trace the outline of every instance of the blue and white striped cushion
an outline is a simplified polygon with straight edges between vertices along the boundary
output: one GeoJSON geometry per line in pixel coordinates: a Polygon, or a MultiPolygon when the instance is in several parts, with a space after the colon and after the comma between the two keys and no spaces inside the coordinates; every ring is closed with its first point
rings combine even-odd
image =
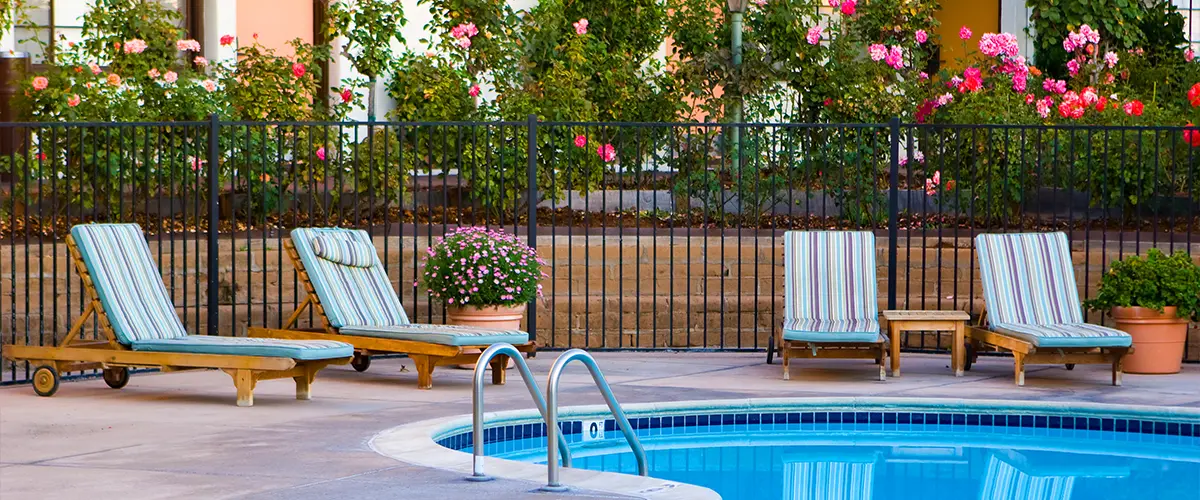
{"type": "Polygon", "coordinates": [[[1028,474],[1006,461],[993,454],[990,458],[983,479],[983,484],[979,499],[1028,500],[1069,500],[1072,494],[1075,476],[1040,476],[1028,474]]]}
{"type": "Polygon", "coordinates": [[[105,313],[119,342],[128,345],[140,340],[182,338],[187,336],[152,257],[141,228],[136,224],[85,224],[72,227],[71,233],[86,265],[105,313]]]}
{"type": "Polygon", "coordinates": [[[416,341],[455,346],[482,346],[503,343],[518,345],[530,342],[528,333],[518,330],[506,330],[454,325],[418,324],[411,324],[404,325],[363,327],[347,327],[339,330],[341,334],[416,341]]]}
{"type": "Polygon", "coordinates": [[[232,337],[195,335],[184,338],[168,339],[152,339],[135,341],[131,347],[136,351],[253,356],[288,358],[300,360],[319,360],[352,357],[354,350],[353,346],[344,342],[325,340],[299,340],[247,337],[232,337]]]}
{"type": "Polygon", "coordinates": [[[292,240],[311,281],[330,324],[335,327],[405,325],[409,321],[389,280],[385,269],[374,251],[367,253],[372,262],[368,267],[349,266],[318,257],[315,252],[313,243],[316,238],[346,241],[374,248],[369,235],[365,231],[335,228],[296,228],[291,233],[292,240]]]}
{"type": "Polygon", "coordinates": [[[878,316],[875,236],[870,232],[830,231],[788,231],[784,237],[785,265],[785,305],[784,334],[786,339],[789,331],[808,333],[829,332],[831,341],[850,341],[845,338],[834,338],[841,334],[852,333],[879,332],[878,316]]]}
{"type": "Polygon", "coordinates": [[[877,457],[871,454],[860,457],[845,457],[853,460],[826,461],[816,457],[801,461],[791,461],[785,458],[783,465],[783,499],[788,500],[869,500],[873,499],[874,469],[877,457]]]}
{"type": "Polygon", "coordinates": [[[1060,232],[1050,233],[984,234],[976,236],[976,248],[978,253],[984,297],[990,321],[995,324],[1043,325],[1083,323],[1082,310],[1066,235],[1060,232]]]}
{"type": "Polygon", "coordinates": [[[1045,325],[1030,325],[999,323],[992,323],[992,329],[1029,342],[1035,346],[1045,348],[1056,348],[1079,347],[1083,348],[1106,347],[1128,347],[1132,345],[1132,338],[1127,332],[1101,326],[1084,323],[1045,325]]]}
{"type": "Polygon", "coordinates": [[[353,240],[323,236],[318,236],[312,240],[313,251],[317,257],[339,264],[352,267],[370,267],[378,261],[375,246],[363,244],[353,240]]]}

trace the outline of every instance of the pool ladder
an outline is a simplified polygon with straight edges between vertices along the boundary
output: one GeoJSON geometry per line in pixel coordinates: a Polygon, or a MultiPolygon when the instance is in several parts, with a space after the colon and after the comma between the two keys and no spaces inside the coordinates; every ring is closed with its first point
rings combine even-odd
{"type": "Polygon", "coordinates": [[[483,406],[484,374],[491,360],[497,356],[504,355],[514,360],[517,368],[546,425],[547,449],[547,484],[541,490],[548,491],[563,491],[567,489],[559,481],[559,462],[557,458],[561,456],[563,467],[571,467],[570,453],[565,439],[558,426],[558,399],[560,379],[566,366],[574,360],[579,360],[586,366],[636,458],[639,475],[648,476],[647,456],[629,421],[593,357],[582,349],[571,349],[558,356],[549,373],[546,397],[542,395],[527,364],[519,351],[512,344],[503,343],[493,345],[481,354],[474,371],[473,397],[473,473],[467,480],[484,481],[492,479],[484,473],[483,459],[484,447],[483,406]]]}

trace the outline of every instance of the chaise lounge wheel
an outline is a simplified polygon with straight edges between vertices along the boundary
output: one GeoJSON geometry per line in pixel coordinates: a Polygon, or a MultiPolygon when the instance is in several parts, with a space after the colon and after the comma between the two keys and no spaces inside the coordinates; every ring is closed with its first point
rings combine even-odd
{"type": "Polygon", "coordinates": [[[1067,363],[1065,366],[1067,370],[1074,370],[1076,365],[1075,363],[1067,363]]]}
{"type": "Polygon", "coordinates": [[[977,353],[974,344],[968,341],[965,346],[964,357],[964,365],[963,367],[965,371],[970,371],[977,356],[977,353]]]}
{"type": "Polygon", "coordinates": [[[350,364],[357,372],[365,372],[369,367],[371,363],[371,359],[369,355],[359,354],[361,353],[355,353],[350,364]]]}
{"type": "Polygon", "coordinates": [[[105,368],[103,371],[102,376],[106,384],[111,388],[116,389],[120,389],[127,385],[129,381],[129,372],[127,367],[114,367],[112,368],[105,368]]]}
{"type": "Polygon", "coordinates": [[[54,395],[59,388],[60,376],[54,366],[44,365],[37,368],[33,374],[33,387],[36,394],[43,397],[48,397],[54,395]]]}

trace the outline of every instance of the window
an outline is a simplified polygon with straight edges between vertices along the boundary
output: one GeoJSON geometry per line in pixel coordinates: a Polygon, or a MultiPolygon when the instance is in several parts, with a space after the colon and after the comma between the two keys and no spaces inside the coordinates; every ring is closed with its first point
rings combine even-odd
{"type": "MultiPolygon", "coordinates": [[[[82,40],[83,17],[89,10],[92,2],[88,0],[29,0],[28,5],[28,16],[31,24],[19,24],[13,28],[17,43],[16,50],[30,53],[34,64],[46,64],[48,55],[43,53],[42,47],[61,37],[69,41],[78,41],[82,40]]],[[[155,0],[180,12],[179,27],[188,28],[190,0],[155,0]]]]}
{"type": "Polygon", "coordinates": [[[1178,8],[1179,13],[1184,17],[1184,29],[1185,37],[1193,49],[1200,49],[1200,0],[1173,0],[1174,5],[1178,8]]]}

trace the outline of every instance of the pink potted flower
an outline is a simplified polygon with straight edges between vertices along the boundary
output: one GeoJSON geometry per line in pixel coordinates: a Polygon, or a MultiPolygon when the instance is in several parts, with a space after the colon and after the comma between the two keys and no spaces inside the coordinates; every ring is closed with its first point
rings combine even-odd
{"type": "Polygon", "coordinates": [[[540,280],[545,276],[540,269],[544,263],[537,255],[535,250],[502,230],[479,227],[463,227],[449,233],[426,250],[424,271],[420,282],[434,298],[445,302],[449,324],[512,330],[521,330],[526,305],[542,295],[540,280]]]}

